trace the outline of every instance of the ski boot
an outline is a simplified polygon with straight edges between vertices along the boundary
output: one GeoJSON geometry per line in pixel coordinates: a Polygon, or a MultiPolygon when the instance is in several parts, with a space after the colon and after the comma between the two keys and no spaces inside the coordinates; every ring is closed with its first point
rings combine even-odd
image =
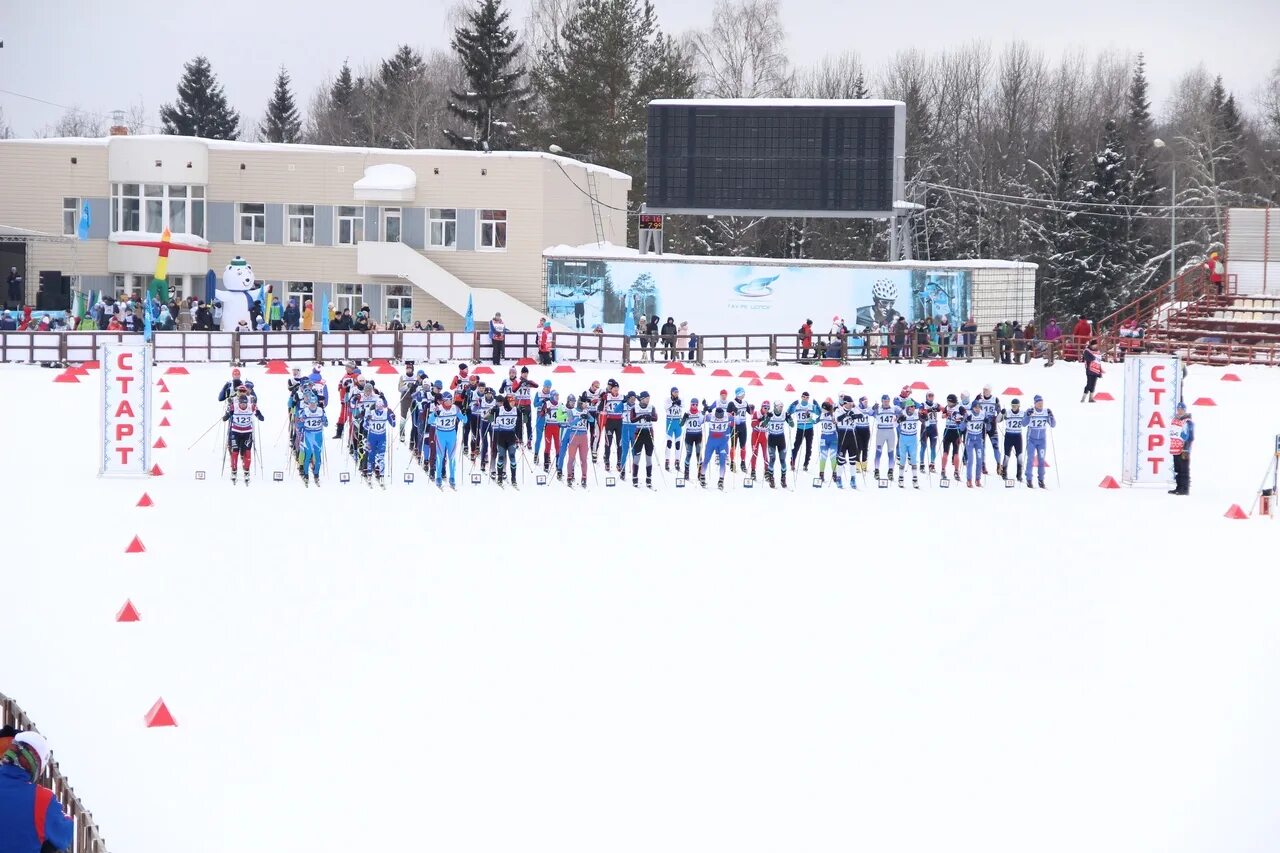
{"type": "Polygon", "coordinates": [[[966,486],[969,488],[973,488],[974,483],[972,479],[967,479],[966,482],[966,486]]]}
{"type": "Polygon", "coordinates": [[[310,479],[308,475],[303,474],[302,479],[305,487],[310,487],[310,479]]]}
{"type": "Polygon", "coordinates": [[[718,489],[723,492],[725,488],[724,483],[724,478],[719,478],[718,483],[718,489]]]}
{"type": "Polygon", "coordinates": [[[575,484],[575,477],[571,474],[568,478],[566,482],[568,487],[572,489],[575,484]]]}
{"type": "Polygon", "coordinates": [[[892,467],[888,469],[888,474],[887,479],[891,482],[894,478],[894,470],[892,467]]]}
{"type": "Polygon", "coordinates": [[[936,466],[934,463],[930,463],[928,467],[928,472],[931,474],[936,473],[936,466]]]}
{"type": "Polygon", "coordinates": [[[238,471],[233,470],[231,476],[231,481],[233,485],[237,483],[238,471]]]}
{"type": "Polygon", "coordinates": [[[825,471],[819,471],[819,483],[825,486],[825,471]]]}
{"type": "Polygon", "coordinates": [[[705,472],[700,471],[698,476],[698,480],[700,487],[706,489],[706,481],[705,472]]]}
{"type": "Polygon", "coordinates": [[[671,461],[672,460],[669,459],[665,460],[665,470],[669,472],[671,469],[671,461]]]}
{"type": "Polygon", "coordinates": [[[550,463],[549,458],[544,458],[544,465],[543,467],[544,473],[549,473],[550,467],[550,463]]]}
{"type": "Polygon", "coordinates": [[[1038,485],[1040,489],[1045,489],[1047,488],[1045,482],[1045,480],[1041,479],[1038,480],[1038,485]]]}
{"type": "Polygon", "coordinates": [[[737,462],[731,459],[730,462],[730,473],[737,473],[737,462]]]}
{"type": "Polygon", "coordinates": [[[787,489],[786,469],[784,468],[781,474],[781,489],[787,489]]]}
{"type": "Polygon", "coordinates": [[[833,473],[833,481],[836,488],[840,489],[844,488],[842,479],[839,474],[833,473]]]}
{"type": "Polygon", "coordinates": [[[560,481],[564,481],[564,474],[563,470],[558,470],[556,475],[556,479],[560,481]]]}
{"type": "Polygon", "coordinates": [[[897,481],[898,488],[905,488],[905,480],[904,482],[905,475],[905,471],[900,471],[897,481]]]}
{"type": "Polygon", "coordinates": [[[385,490],[387,487],[385,480],[381,472],[376,474],[376,479],[379,487],[385,490]]]}
{"type": "Polygon", "coordinates": [[[877,467],[873,471],[875,481],[880,481],[880,471],[877,467]]]}
{"type": "Polygon", "coordinates": [[[247,487],[248,486],[250,482],[250,474],[246,470],[245,474],[244,479],[244,483],[247,487]]]}
{"type": "Polygon", "coordinates": [[[320,476],[317,474],[314,478],[314,483],[317,488],[319,488],[321,484],[320,476]]]}
{"type": "Polygon", "coordinates": [[[647,475],[645,480],[646,488],[651,490],[654,488],[652,480],[651,475],[647,475]]]}
{"type": "Polygon", "coordinates": [[[335,435],[332,437],[335,439],[342,439],[343,435],[345,422],[340,421],[337,425],[335,435]]]}
{"type": "Polygon", "coordinates": [[[913,468],[912,475],[912,484],[914,489],[919,489],[918,470],[919,469],[913,468]]]}
{"type": "Polygon", "coordinates": [[[1005,478],[1005,465],[1002,463],[997,463],[997,475],[1002,478],[1005,478]]]}

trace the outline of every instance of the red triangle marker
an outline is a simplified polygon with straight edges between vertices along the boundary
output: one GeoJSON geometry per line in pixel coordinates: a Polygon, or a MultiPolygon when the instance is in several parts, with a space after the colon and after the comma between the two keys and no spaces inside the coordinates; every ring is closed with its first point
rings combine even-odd
{"type": "Polygon", "coordinates": [[[136,504],[137,507],[152,507],[155,505],[153,499],[150,498],[149,494],[144,492],[144,493],[136,504]]]}
{"type": "Polygon", "coordinates": [[[726,369],[720,368],[712,371],[711,376],[716,377],[732,377],[732,373],[726,369]]]}
{"type": "Polygon", "coordinates": [[[399,372],[397,369],[389,364],[383,364],[374,372],[382,375],[393,374],[398,374],[399,372]]]}
{"type": "Polygon", "coordinates": [[[1015,386],[1011,386],[1004,389],[1003,393],[1004,395],[1015,396],[1020,396],[1025,393],[1019,388],[1015,386]]]}
{"type": "Polygon", "coordinates": [[[479,365],[470,372],[477,374],[493,374],[494,372],[491,366],[485,365],[479,365]]]}
{"type": "Polygon", "coordinates": [[[516,366],[532,366],[536,363],[535,360],[529,357],[524,357],[516,361],[516,366]]]}
{"type": "Polygon", "coordinates": [[[637,365],[628,365],[623,368],[622,372],[625,374],[644,374],[643,368],[637,365]]]}
{"type": "Polygon", "coordinates": [[[744,370],[739,374],[739,378],[754,379],[758,379],[759,377],[758,373],[752,370],[744,370]]]}
{"type": "Polygon", "coordinates": [[[784,378],[781,373],[777,372],[769,372],[764,378],[771,381],[780,381],[784,378]]]}
{"type": "Polygon", "coordinates": [[[126,600],[124,606],[120,609],[116,615],[116,621],[121,623],[130,622],[136,622],[140,621],[140,614],[130,600],[126,600]]]}
{"type": "Polygon", "coordinates": [[[1231,519],[1241,520],[1249,518],[1248,516],[1238,504],[1232,504],[1230,508],[1224,513],[1224,517],[1231,519]]]}
{"type": "Polygon", "coordinates": [[[840,366],[840,361],[836,359],[825,359],[820,362],[820,366],[824,368],[832,368],[840,366]]]}
{"type": "Polygon", "coordinates": [[[1193,405],[1198,406],[1212,407],[1216,406],[1216,402],[1212,398],[1206,397],[1200,397],[1194,401],[1193,405]]]}
{"type": "Polygon", "coordinates": [[[1241,378],[1237,374],[1231,373],[1226,373],[1221,377],[1221,381],[1225,381],[1240,382],[1241,378]]]}
{"type": "Polygon", "coordinates": [[[161,476],[165,473],[163,471],[158,464],[153,464],[153,465],[149,472],[151,476],[161,476]]]}
{"type": "Polygon", "coordinates": [[[153,449],[164,449],[168,447],[164,440],[163,437],[159,437],[153,445],[153,449]]]}
{"type": "Polygon", "coordinates": [[[793,385],[787,384],[784,390],[789,393],[794,393],[796,389],[795,389],[793,385]]]}
{"type": "Polygon", "coordinates": [[[160,393],[168,393],[169,389],[163,379],[157,380],[157,386],[160,393]]]}
{"type": "Polygon", "coordinates": [[[763,386],[764,382],[758,378],[751,378],[748,383],[749,386],[763,386]]]}
{"type": "Polygon", "coordinates": [[[820,374],[812,376],[809,382],[814,383],[827,383],[828,379],[824,376],[820,374]]]}
{"type": "Polygon", "coordinates": [[[146,551],[145,547],[138,536],[135,535],[127,547],[124,553],[142,553],[146,551]]]}
{"type": "Polygon", "coordinates": [[[575,373],[574,368],[570,365],[566,364],[562,364],[557,366],[553,369],[553,373],[575,373]]]}
{"type": "Polygon", "coordinates": [[[182,366],[171,366],[166,371],[166,375],[189,375],[189,372],[187,368],[182,366]]]}
{"type": "Polygon", "coordinates": [[[160,698],[145,716],[145,723],[148,728],[155,727],[177,727],[176,721],[167,707],[162,698],[160,698]]]}
{"type": "Polygon", "coordinates": [[[917,381],[912,383],[910,387],[915,390],[929,390],[929,386],[925,382],[921,381],[917,381]]]}
{"type": "Polygon", "coordinates": [[[167,427],[171,426],[171,425],[166,416],[159,424],[160,427],[167,427]]]}
{"type": "Polygon", "coordinates": [[[948,362],[944,359],[933,359],[927,363],[927,367],[948,367],[948,362]]]}
{"type": "Polygon", "coordinates": [[[167,411],[172,410],[172,404],[167,400],[160,406],[161,410],[167,411]]]}
{"type": "Polygon", "coordinates": [[[79,380],[73,372],[67,371],[59,374],[52,380],[56,383],[74,383],[78,384],[79,380]]]}
{"type": "Polygon", "coordinates": [[[1114,477],[1108,475],[1103,478],[1098,487],[1105,489],[1120,489],[1120,484],[1116,481],[1114,477]]]}
{"type": "Polygon", "coordinates": [[[1114,397],[1108,392],[1096,392],[1094,399],[1098,401],[1113,401],[1114,397]]]}
{"type": "Polygon", "coordinates": [[[850,377],[843,383],[846,385],[863,385],[862,381],[857,377],[850,377]]]}
{"type": "Polygon", "coordinates": [[[666,363],[665,369],[673,369],[677,368],[681,363],[673,360],[666,363]]]}

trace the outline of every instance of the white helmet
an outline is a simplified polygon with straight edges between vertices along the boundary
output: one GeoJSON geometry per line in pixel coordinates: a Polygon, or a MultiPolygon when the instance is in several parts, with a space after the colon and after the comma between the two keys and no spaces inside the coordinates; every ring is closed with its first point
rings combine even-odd
{"type": "Polygon", "coordinates": [[[895,283],[891,280],[887,279],[879,279],[873,285],[872,293],[873,298],[885,300],[896,301],[897,297],[897,291],[895,283]]]}

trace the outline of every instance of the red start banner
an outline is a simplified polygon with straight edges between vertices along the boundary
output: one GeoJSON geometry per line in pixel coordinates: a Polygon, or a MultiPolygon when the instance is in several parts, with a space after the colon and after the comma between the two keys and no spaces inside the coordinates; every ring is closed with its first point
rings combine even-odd
{"type": "Polygon", "coordinates": [[[147,476],[150,470],[151,394],[151,348],[145,343],[132,344],[103,344],[101,356],[103,389],[102,402],[102,431],[100,465],[100,476],[147,476]]]}

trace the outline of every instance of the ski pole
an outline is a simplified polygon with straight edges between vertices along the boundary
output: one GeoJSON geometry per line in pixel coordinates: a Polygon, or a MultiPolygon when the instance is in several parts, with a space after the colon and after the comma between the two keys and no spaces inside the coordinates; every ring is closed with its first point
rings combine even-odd
{"type": "Polygon", "coordinates": [[[1056,454],[1056,443],[1054,440],[1054,431],[1053,427],[1049,427],[1050,443],[1053,455],[1053,465],[1057,487],[1061,488],[1060,471],[1056,454]]]}
{"type": "Polygon", "coordinates": [[[188,451],[192,450],[195,446],[197,444],[213,430],[222,420],[221,416],[199,437],[188,447],[188,451]]]}

